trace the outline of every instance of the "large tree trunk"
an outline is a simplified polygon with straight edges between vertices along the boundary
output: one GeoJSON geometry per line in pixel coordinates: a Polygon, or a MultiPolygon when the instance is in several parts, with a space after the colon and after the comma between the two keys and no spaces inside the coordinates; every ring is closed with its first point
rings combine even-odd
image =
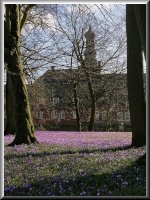
{"type": "Polygon", "coordinates": [[[15,134],[16,130],[15,124],[16,126],[15,119],[15,106],[13,96],[13,91],[11,79],[11,75],[8,71],[7,73],[7,77],[6,88],[6,97],[5,95],[6,101],[6,126],[4,134],[6,135],[9,134],[15,134]]]}
{"type": "Polygon", "coordinates": [[[146,57],[146,4],[134,4],[133,7],[134,7],[134,11],[136,19],[136,20],[138,27],[138,33],[139,31],[142,47],[143,52],[144,50],[145,59],[146,57]]]}
{"type": "Polygon", "coordinates": [[[127,40],[127,78],[128,92],[129,106],[131,118],[132,134],[132,145],[135,146],[141,146],[146,144],[146,107],[144,90],[143,81],[143,67],[142,52],[140,35],[138,31],[138,28],[134,11],[134,6],[132,5],[127,5],[126,8],[126,18],[127,40]]]}
{"type": "Polygon", "coordinates": [[[37,142],[37,141],[34,134],[34,128],[31,116],[28,96],[25,82],[25,78],[23,74],[23,67],[21,62],[20,49],[20,14],[19,5],[15,5],[10,4],[12,5],[7,5],[6,9],[9,8],[10,12],[10,16],[9,18],[11,26],[9,35],[8,40],[7,47],[9,50],[9,58],[7,61],[7,67],[9,71],[13,74],[11,77],[12,84],[13,90],[13,96],[15,104],[15,113],[16,129],[16,133],[14,141],[9,145],[21,144],[23,143],[28,144],[37,142]]]}
{"type": "Polygon", "coordinates": [[[75,102],[76,114],[77,130],[77,131],[81,131],[81,126],[80,115],[79,106],[79,102],[77,92],[77,84],[74,84],[74,98],[75,102]]]}
{"type": "MultiPolygon", "coordinates": [[[[143,49],[145,58],[146,60],[146,4],[144,5],[145,4],[140,5],[142,4],[135,4],[134,6],[134,10],[136,18],[137,24],[138,24],[138,28],[140,36],[143,49]]],[[[145,164],[146,160],[146,153],[139,159],[141,161],[142,160],[145,164]]]]}

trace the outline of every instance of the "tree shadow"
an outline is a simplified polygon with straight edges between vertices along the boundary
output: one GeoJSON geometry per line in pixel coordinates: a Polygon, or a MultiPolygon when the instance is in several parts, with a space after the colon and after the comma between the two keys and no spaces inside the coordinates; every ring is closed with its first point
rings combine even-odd
{"type": "Polygon", "coordinates": [[[114,152],[117,151],[122,151],[127,150],[132,148],[132,146],[130,145],[122,147],[109,148],[101,149],[103,148],[91,149],[86,148],[88,149],[78,150],[72,150],[56,151],[51,152],[45,151],[44,151],[41,153],[33,153],[33,152],[17,155],[5,155],[4,158],[6,160],[8,160],[15,157],[17,158],[21,158],[29,156],[35,157],[39,157],[55,155],[61,155],[70,154],[74,154],[79,153],[77,154],[82,154],[87,153],[85,154],[96,153],[100,153],[110,151],[114,152]]]}
{"type": "Polygon", "coordinates": [[[111,173],[95,174],[97,173],[85,174],[77,174],[73,177],[74,176],[67,178],[62,176],[44,177],[38,177],[38,179],[21,187],[14,188],[10,186],[5,188],[5,196],[38,196],[38,197],[42,196],[46,197],[51,196],[51,197],[56,196],[60,197],[63,196],[67,197],[74,196],[89,196],[87,197],[94,196],[133,196],[146,196],[146,165],[143,163],[132,162],[130,166],[123,167],[111,173]]]}

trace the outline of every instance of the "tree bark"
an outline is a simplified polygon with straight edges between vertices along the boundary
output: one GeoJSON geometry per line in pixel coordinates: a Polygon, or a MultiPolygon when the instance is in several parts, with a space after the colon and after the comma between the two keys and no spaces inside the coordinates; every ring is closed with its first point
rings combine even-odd
{"type": "Polygon", "coordinates": [[[91,78],[89,73],[85,70],[85,72],[87,79],[89,92],[91,100],[91,106],[90,119],[88,127],[88,131],[93,131],[95,119],[96,104],[96,101],[93,89],[92,84],[91,78]]]}
{"type": "Polygon", "coordinates": [[[11,134],[15,134],[16,130],[15,124],[16,126],[15,119],[15,106],[13,96],[13,91],[11,79],[11,73],[10,75],[7,71],[7,75],[6,90],[6,118],[7,116],[6,123],[6,127],[4,133],[4,135],[11,134]]]}
{"type": "Polygon", "coordinates": [[[144,53],[146,59],[146,4],[134,4],[133,7],[134,7],[134,11],[136,19],[137,24],[138,26],[138,30],[140,37],[141,41],[142,49],[144,53]]]}
{"type": "Polygon", "coordinates": [[[77,92],[77,86],[78,85],[74,84],[74,98],[75,102],[76,114],[77,130],[77,131],[81,131],[81,126],[80,115],[79,106],[79,102],[77,92]]]}
{"type": "Polygon", "coordinates": [[[9,34],[5,33],[8,35],[8,40],[7,47],[9,50],[9,58],[7,61],[7,67],[11,74],[12,74],[11,78],[13,91],[12,93],[15,104],[15,114],[16,130],[16,134],[14,140],[9,146],[14,145],[21,144],[26,143],[24,144],[29,144],[37,142],[36,138],[34,134],[34,128],[32,120],[31,115],[28,96],[27,90],[25,82],[25,78],[23,72],[23,68],[21,60],[20,51],[20,14],[19,5],[13,4],[9,5],[7,5],[6,10],[8,7],[10,11],[10,15],[9,17],[10,23],[5,23],[7,24],[11,24],[11,28],[6,30],[10,30],[9,34]]]}
{"type": "Polygon", "coordinates": [[[127,41],[127,80],[128,92],[129,106],[131,119],[132,133],[132,145],[137,147],[142,146],[146,144],[146,107],[144,90],[143,81],[143,67],[142,52],[140,35],[138,31],[138,26],[136,22],[136,19],[134,11],[134,6],[132,5],[127,5],[126,8],[126,19],[127,41]]]}

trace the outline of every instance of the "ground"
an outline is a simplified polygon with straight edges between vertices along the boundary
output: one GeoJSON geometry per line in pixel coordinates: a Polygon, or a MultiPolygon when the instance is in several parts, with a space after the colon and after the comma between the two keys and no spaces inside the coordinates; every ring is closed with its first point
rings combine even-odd
{"type": "Polygon", "coordinates": [[[146,152],[145,147],[135,148],[130,147],[132,135],[130,132],[62,132],[37,131],[36,136],[40,143],[39,144],[25,145],[19,145],[12,147],[5,146],[14,139],[12,135],[5,136],[4,181],[4,188],[5,196],[146,196],[146,168],[144,163],[140,164],[135,161],[146,152]]]}

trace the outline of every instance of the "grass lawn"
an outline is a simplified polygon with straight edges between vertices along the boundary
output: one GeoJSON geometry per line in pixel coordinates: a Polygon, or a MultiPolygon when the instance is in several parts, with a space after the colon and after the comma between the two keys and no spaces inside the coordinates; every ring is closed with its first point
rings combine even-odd
{"type": "Polygon", "coordinates": [[[115,132],[117,133],[111,132],[67,132],[37,131],[36,136],[40,143],[39,144],[25,145],[19,145],[12,147],[5,146],[13,140],[13,136],[9,135],[5,136],[4,161],[4,196],[146,196],[146,167],[144,163],[137,163],[136,161],[140,156],[144,154],[146,150],[145,147],[135,148],[131,148],[131,133],[115,132]]]}

